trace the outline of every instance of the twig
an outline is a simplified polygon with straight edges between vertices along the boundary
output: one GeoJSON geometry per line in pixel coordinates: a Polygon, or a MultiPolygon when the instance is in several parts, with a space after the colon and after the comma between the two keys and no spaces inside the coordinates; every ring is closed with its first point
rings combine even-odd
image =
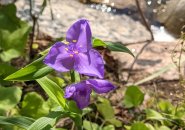
{"type": "Polygon", "coordinates": [[[143,21],[145,26],[150,33],[152,42],[154,39],[154,37],[149,25],[147,22],[145,17],[142,11],[138,0],[135,0],[136,4],[137,7],[140,15],[141,15],[142,21],[143,21]]]}
{"type": "Polygon", "coordinates": [[[30,34],[29,47],[29,59],[33,59],[34,55],[32,45],[33,45],[34,39],[35,30],[37,19],[32,13],[32,0],[29,0],[30,8],[30,15],[32,19],[33,23],[32,30],[30,34]]]}
{"type": "Polygon", "coordinates": [[[52,20],[54,20],[54,16],[52,8],[51,1],[49,0],[48,1],[50,9],[50,12],[52,20]]]}
{"type": "Polygon", "coordinates": [[[141,55],[144,50],[152,41],[148,41],[141,49],[136,56],[133,62],[132,63],[130,68],[128,74],[126,82],[128,82],[129,78],[130,78],[131,72],[136,62],[137,61],[139,56],[141,55]]]}
{"type": "Polygon", "coordinates": [[[151,36],[151,40],[148,40],[146,44],[144,45],[136,56],[132,64],[131,65],[130,70],[129,70],[126,82],[128,82],[129,79],[131,74],[131,70],[132,70],[135,64],[139,57],[147,46],[154,40],[154,37],[149,25],[148,24],[144,15],[142,11],[138,0],[135,0],[137,8],[138,8],[139,14],[140,14],[145,26],[150,33],[151,36]]]}

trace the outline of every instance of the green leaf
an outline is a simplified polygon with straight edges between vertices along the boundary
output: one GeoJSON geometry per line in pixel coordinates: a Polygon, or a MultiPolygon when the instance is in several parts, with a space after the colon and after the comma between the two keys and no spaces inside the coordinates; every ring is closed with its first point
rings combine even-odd
{"type": "Polygon", "coordinates": [[[153,127],[155,126],[150,125],[152,124],[146,123],[145,124],[148,128],[150,130],[157,130],[153,127]]]}
{"type": "Polygon", "coordinates": [[[101,103],[98,103],[96,104],[97,108],[100,113],[104,118],[105,120],[114,125],[117,127],[119,127],[123,124],[118,120],[116,119],[114,114],[114,110],[111,105],[109,100],[108,100],[104,98],[98,98],[100,102],[101,103]]]}
{"type": "Polygon", "coordinates": [[[168,114],[172,114],[173,111],[175,111],[175,107],[168,101],[162,100],[160,100],[158,104],[159,109],[163,112],[168,114]]]}
{"type": "Polygon", "coordinates": [[[51,128],[53,129],[49,129],[52,130],[68,130],[64,128],[51,128]]]}
{"type": "Polygon", "coordinates": [[[65,115],[69,117],[75,122],[75,126],[79,129],[77,130],[82,130],[82,114],[80,114],[72,112],[69,111],[68,113],[68,111],[64,114],[67,114],[65,115]]]}
{"type": "Polygon", "coordinates": [[[72,112],[79,114],[82,114],[82,110],[77,107],[79,106],[77,106],[75,101],[67,101],[69,111],[72,112]]]}
{"type": "Polygon", "coordinates": [[[44,116],[46,116],[49,112],[49,107],[42,97],[38,94],[35,92],[31,92],[27,94],[26,94],[22,102],[22,106],[20,112],[23,116],[24,115],[28,117],[37,118],[44,116]]]}
{"type": "Polygon", "coordinates": [[[83,109],[83,113],[82,114],[83,116],[93,111],[93,109],[89,107],[87,107],[83,109]]]}
{"type": "MultiPolygon", "coordinates": [[[[73,112],[69,111],[73,109],[70,109],[71,106],[70,105],[68,106],[64,97],[64,94],[61,88],[54,82],[50,79],[46,77],[44,77],[40,79],[35,80],[41,85],[41,86],[50,98],[62,107],[62,109],[67,113],[63,113],[64,115],[69,117],[73,119],[76,125],[79,129],[80,130],[82,125],[81,112],[79,113],[81,114],[75,113],[73,113],[77,111],[71,111],[73,112]]],[[[48,119],[47,118],[48,122],[54,119],[48,119]]]]}
{"type": "Polygon", "coordinates": [[[46,77],[44,77],[36,80],[44,90],[51,99],[52,99],[57,103],[63,107],[61,108],[66,108],[66,101],[64,97],[64,93],[60,87],[61,86],[59,86],[54,82],[50,79],[46,77]]]}
{"type": "Polygon", "coordinates": [[[129,108],[134,107],[136,107],[142,103],[144,99],[144,93],[142,92],[141,91],[137,86],[129,86],[126,91],[125,94],[124,98],[123,103],[125,106],[125,107],[129,108]]]}
{"type": "Polygon", "coordinates": [[[8,117],[0,116],[0,124],[3,125],[12,125],[19,126],[19,127],[27,129],[34,121],[34,119],[22,116],[18,117],[8,117]]]}
{"type": "Polygon", "coordinates": [[[158,121],[162,120],[167,119],[163,117],[160,113],[156,111],[151,109],[147,109],[146,111],[146,115],[147,117],[145,118],[152,120],[160,120],[158,121]]]}
{"type": "Polygon", "coordinates": [[[144,123],[140,122],[137,122],[133,124],[132,123],[131,130],[149,130],[149,129],[144,123]]]}
{"type": "Polygon", "coordinates": [[[171,130],[169,127],[165,126],[161,126],[161,127],[156,130],[171,130]]]}
{"type": "Polygon", "coordinates": [[[127,53],[133,56],[134,57],[133,53],[125,46],[123,44],[119,43],[105,42],[102,41],[102,40],[95,38],[93,40],[93,47],[99,47],[100,46],[105,47],[112,51],[123,52],[127,53]]]}
{"type": "Polygon", "coordinates": [[[3,113],[7,111],[9,111],[16,106],[19,102],[20,101],[22,92],[20,88],[18,87],[6,87],[6,88],[4,87],[0,87],[0,114],[1,112],[3,113]]]}
{"type": "Polygon", "coordinates": [[[0,9],[0,17],[1,15],[0,20],[1,18],[0,23],[1,23],[0,26],[1,29],[6,29],[10,31],[17,30],[15,29],[19,28],[20,24],[19,22],[20,22],[19,18],[16,17],[16,6],[13,4],[9,4],[7,5],[1,6],[0,9]]]}
{"type": "Polygon", "coordinates": [[[115,117],[111,119],[107,119],[108,122],[112,124],[116,127],[121,127],[122,125],[122,123],[119,119],[118,121],[115,117]]]}
{"type": "Polygon", "coordinates": [[[27,129],[34,121],[34,119],[22,116],[18,117],[8,117],[0,116],[0,124],[2,125],[6,125],[4,126],[9,125],[19,126],[19,127],[27,129]]]}
{"type": "Polygon", "coordinates": [[[101,46],[106,47],[106,45],[102,40],[98,39],[94,38],[96,39],[93,39],[93,47],[96,47],[101,46]]]}
{"type": "Polygon", "coordinates": [[[52,72],[54,70],[51,67],[47,66],[43,63],[44,56],[43,56],[25,67],[19,70],[5,78],[5,80],[9,80],[18,81],[32,80],[37,79],[43,77],[48,74],[52,72]]]}
{"type": "Polygon", "coordinates": [[[108,125],[104,127],[103,126],[103,130],[115,130],[115,127],[112,125],[108,125]]]}
{"type": "Polygon", "coordinates": [[[113,108],[112,107],[109,100],[108,100],[104,98],[99,98],[100,103],[97,103],[96,105],[98,110],[104,118],[105,120],[114,118],[115,117],[113,108]]]}
{"type": "Polygon", "coordinates": [[[100,130],[100,126],[99,128],[98,124],[90,122],[91,121],[84,120],[83,123],[83,127],[87,130],[100,130]]]}
{"type": "Polygon", "coordinates": [[[105,43],[108,49],[112,51],[123,52],[127,53],[133,56],[134,58],[135,56],[134,55],[127,47],[120,43],[116,43],[106,42],[105,43]]]}
{"type": "Polygon", "coordinates": [[[4,69],[0,69],[0,86],[6,85],[10,85],[10,82],[9,81],[5,81],[4,78],[12,73],[16,71],[16,69],[8,64],[6,63],[0,63],[0,68],[2,68],[4,69]]]}
{"type": "Polygon", "coordinates": [[[0,58],[4,61],[8,61],[13,58],[20,56],[24,51],[28,36],[29,35],[30,27],[27,23],[20,20],[16,15],[16,6],[13,4],[8,4],[10,5],[5,5],[0,7],[0,48],[3,50],[1,54],[0,52],[0,58]],[[14,55],[13,53],[14,51],[14,55]]]}
{"type": "Polygon", "coordinates": [[[53,112],[51,112],[48,116],[44,117],[42,117],[38,119],[32,124],[31,124],[27,130],[47,130],[51,129],[56,122],[58,117],[60,117],[62,113],[63,112],[57,111],[53,112]]]}
{"type": "Polygon", "coordinates": [[[10,61],[10,60],[19,56],[20,56],[20,54],[17,50],[13,49],[8,49],[10,50],[4,51],[1,53],[0,54],[0,59],[1,59],[5,62],[10,61]]]}

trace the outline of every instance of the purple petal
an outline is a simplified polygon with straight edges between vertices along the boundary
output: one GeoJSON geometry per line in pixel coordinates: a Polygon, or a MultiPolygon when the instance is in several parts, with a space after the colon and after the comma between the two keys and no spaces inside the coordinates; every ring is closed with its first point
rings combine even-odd
{"type": "Polygon", "coordinates": [[[65,98],[72,99],[76,102],[78,107],[81,109],[82,109],[88,106],[90,101],[90,95],[92,91],[91,90],[90,86],[85,83],[86,82],[79,82],[81,83],[74,84],[67,87],[65,93],[65,98]]]}
{"type": "Polygon", "coordinates": [[[65,92],[65,96],[64,97],[68,99],[72,97],[76,90],[76,87],[74,85],[70,85],[72,86],[66,87],[65,92]]]}
{"type": "Polygon", "coordinates": [[[105,77],[104,76],[104,63],[102,58],[98,51],[97,51],[93,49],[92,48],[89,52],[85,53],[79,53],[75,58],[74,69],[81,74],[84,74],[89,76],[93,76],[101,78],[105,77]]]}
{"type": "Polygon", "coordinates": [[[85,81],[87,82],[86,83],[91,85],[92,88],[95,92],[100,94],[101,93],[106,93],[110,91],[115,89],[115,86],[113,85],[109,82],[105,80],[95,79],[90,79],[85,81]]]}
{"type": "Polygon", "coordinates": [[[92,36],[90,27],[88,21],[84,19],[81,19],[79,20],[72,25],[68,30],[66,36],[66,40],[71,43],[76,43],[76,47],[82,52],[86,52],[90,49],[92,48],[92,42],[91,40],[92,36]]]}
{"type": "Polygon", "coordinates": [[[44,61],[45,64],[60,72],[65,72],[70,70],[73,69],[74,63],[74,58],[71,56],[69,55],[71,54],[67,53],[66,49],[66,45],[65,44],[61,42],[58,42],[54,44],[51,48],[49,52],[45,58],[44,61]]]}

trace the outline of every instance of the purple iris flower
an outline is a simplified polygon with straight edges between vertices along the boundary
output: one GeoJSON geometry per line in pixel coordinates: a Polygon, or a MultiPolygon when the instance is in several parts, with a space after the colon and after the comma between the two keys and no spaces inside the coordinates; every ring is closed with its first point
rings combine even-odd
{"type": "Polygon", "coordinates": [[[89,79],[84,81],[83,81],[79,83],[73,84],[69,86],[66,87],[65,92],[65,98],[74,100],[77,104],[77,106],[81,109],[82,109],[88,106],[90,101],[90,95],[93,89],[96,93],[100,94],[102,93],[106,93],[116,88],[115,87],[114,85],[113,85],[109,82],[105,80],[97,79],[89,79]]]}
{"type": "Polygon", "coordinates": [[[90,27],[88,21],[84,19],[80,19],[71,26],[67,32],[66,37],[66,41],[64,42],[58,42],[53,45],[50,50],[48,54],[44,59],[44,63],[56,70],[60,72],[65,72],[69,71],[73,69],[77,71],[78,73],[90,76],[94,76],[99,78],[103,78],[104,76],[104,62],[101,56],[97,50],[92,49],[92,36],[90,27]]]}

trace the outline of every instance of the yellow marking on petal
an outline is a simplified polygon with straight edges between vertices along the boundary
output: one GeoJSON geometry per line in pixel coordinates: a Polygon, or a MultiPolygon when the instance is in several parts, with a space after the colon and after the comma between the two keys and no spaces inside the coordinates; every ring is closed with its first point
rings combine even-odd
{"type": "Polygon", "coordinates": [[[70,57],[73,57],[73,54],[70,54],[70,57]]]}
{"type": "Polygon", "coordinates": [[[77,42],[77,40],[72,40],[72,42],[77,42]]]}
{"type": "Polygon", "coordinates": [[[78,51],[74,51],[75,55],[76,54],[80,53],[78,51]]]}
{"type": "Polygon", "coordinates": [[[69,42],[65,40],[65,41],[62,42],[65,44],[69,44],[69,42]]]}
{"type": "Polygon", "coordinates": [[[68,51],[68,48],[65,48],[66,51],[68,51]]]}

